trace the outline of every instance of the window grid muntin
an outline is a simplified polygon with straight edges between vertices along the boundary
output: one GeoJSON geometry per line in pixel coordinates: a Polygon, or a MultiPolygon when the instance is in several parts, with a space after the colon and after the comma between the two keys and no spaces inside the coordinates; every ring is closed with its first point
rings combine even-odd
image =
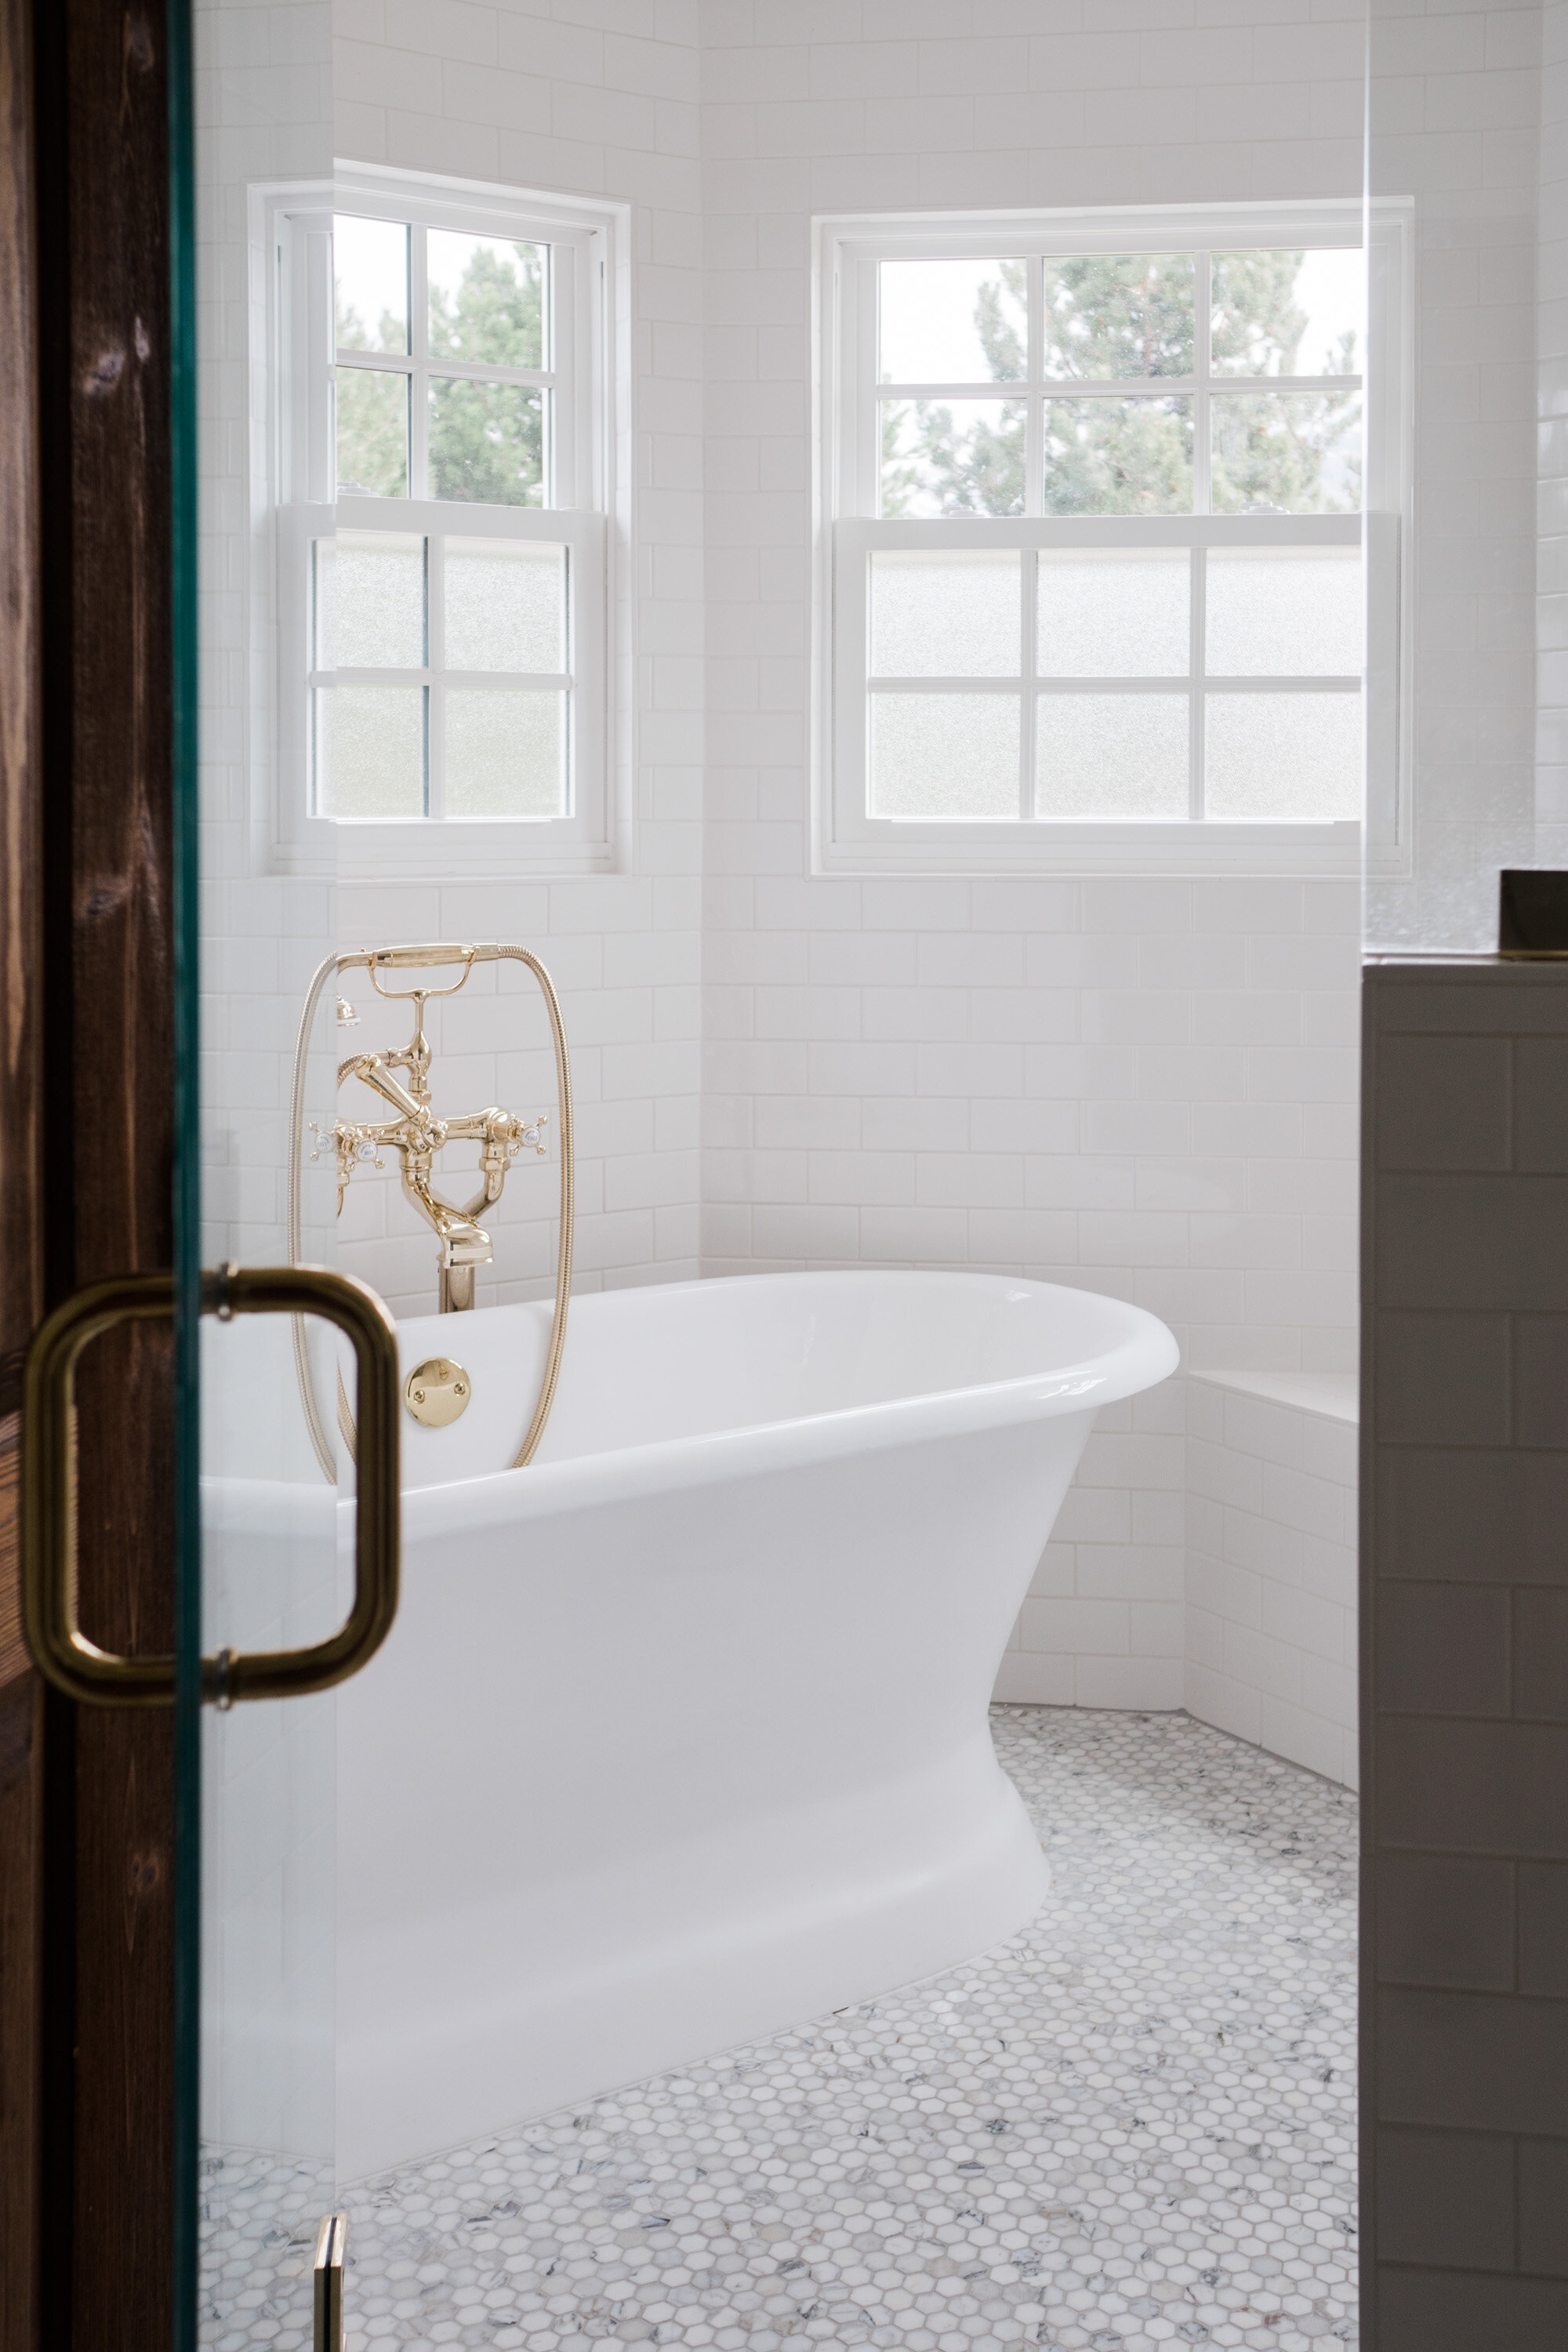
{"type": "MultiPolygon", "coordinates": [[[[557,505],[555,395],[561,385],[556,326],[558,272],[556,245],[544,235],[507,236],[492,231],[498,241],[535,246],[544,256],[541,311],[542,356],[548,364],[541,369],[520,369],[431,356],[429,350],[427,224],[413,219],[401,224],[408,236],[409,349],[405,353],[359,352],[333,346],[334,415],[329,446],[336,453],[335,370],[345,367],[373,373],[402,373],[409,379],[408,488],[403,504],[429,500],[429,391],[432,378],[501,383],[542,390],[541,498],[536,511],[557,505]]],[[[443,504],[479,503],[443,500],[443,504]]]]}
{"type": "MultiPolygon", "coordinates": [[[[444,666],[446,539],[471,535],[475,512],[533,517],[558,508],[556,400],[563,383],[558,365],[560,273],[555,243],[544,234],[476,232],[538,248],[544,257],[541,308],[542,368],[513,368],[432,355],[429,347],[428,223],[408,218],[400,222],[407,237],[408,349],[405,353],[358,352],[333,345],[334,414],[328,444],[336,459],[335,383],[337,368],[403,375],[408,387],[407,490],[402,498],[355,501],[354,530],[408,535],[414,506],[437,506],[454,516],[451,528],[426,527],[418,532],[425,543],[426,663],[423,669],[310,669],[306,682],[310,714],[307,810],[311,817],[321,817],[321,698],[335,686],[419,684],[425,688],[425,789],[422,818],[333,818],[339,824],[496,822],[449,818],[447,814],[446,699],[449,689],[552,690],[563,695],[563,803],[554,818],[569,819],[575,814],[574,608],[575,571],[570,547],[562,542],[567,668],[561,673],[457,672],[444,666]],[[498,508],[489,502],[435,499],[429,488],[429,396],[431,382],[450,379],[537,387],[542,394],[540,503],[498,508]]],[[[319,636],[316,611],[320,582],[312,561],[310,642],[313,655],[319,636]]],[[[502,541],[534,537],[532,530],[510,533],[502,527],[502,541]]],[[[518,816],[500,821],[522,824],[552,821],[518,816]]]]}
{"type": "MultiPolygon", "coordinates": [[[[892,383],[877,380],[880,259],[911,257],[887,255],[865,258],[858,267],[869,277],[870,299],[862,298],[861,373],[864,404],[858,427],[860,510],[878,520],[901,520],[881,515],[881,417],[889,401],[1020,400],[1026,407],[1025,500],[1021,517],[974,517],[975,521],[1043,519],[1045,404],[1049,398],[1189,396],[1194,402],[1194,515],[1212,513],[1212,395],[1334,393],[1364,395],[1364,373],[1350,375],[1214,376],[1212,362],[1212,257],[1214,251],[1362,250],[1304,232],[1298,244],[1274,239],[1175,248],[1191,252],[1194,264],[1194,373],[1188,376],[1084,379],[1044,374],[1043,303],[1044,250],[1006,249],[1009,240],[999,236],[984,257],[1026,260],[1028,314],[1026,375],[1017,379],[892,383]]],[[[1123,245],[1105,250],[1120,253],[1146,249],[1123,245]]]]}
{"type": "MultiPolygon", "coordinates": [[[[1205,718],[1208,695],[1361,694],[1362,677],[1343,673],[1232,676],[1208,672],[1206,665],[1206,591],[1208,543],[1197,542],[1189,547],[1189,667],[1186,673],[1042,677],[1037,669],[1037,602],[1040,556],[1056,541],[1054,535],[1020,547],[1020,670],[1017,676],[941,676],[875,674],[869,670],[873,547],[863,551],[865,628],[864,806],[867,818],[875,823],[961,824],[976,820],[962,817],[878,819],[871,811],[871,698],[881,693],[983,694],[1014,698],[1019,704],[1019,821],[1046,826],[1082,821],[1042,815],[1037,804],[1037,748],[1039,698],[1045,695],[1184,695],[1188,702],[1188,820],[1205,823],[1205,718]]],[[[984,517],[942,526],[943,542],[955,550],[994,543],[984,531],[984,517]]],[[[1308,547],[1325,543],[1315,532],[1310,539],[1248,536],[1247,544],[1308,547]]],[[[899,520],[879,520],[878,536],[896,547],[899,520]]],[[[1132,549],[1141,543],[1120,533],[1098,544],[1132,549]]],[[[1070,542],[1091,553],[1095,544],[1076,530],[1070,542]]],[[[915,544],[930,544],[930,518],[915,544]]],[[[1080,526],[1096,519],[1074,518],[1080,526]]],[[[1038,518],[1047,531],[1050,518],[1038,518]]]]}
{"type": "MultiPolygon", "coordinates": [[[[856,424],[853,501],[837,511],[859,511],[875,523],[879,545],[929,544],[933,527],[952,548],[1011,543],[1019,525],[1029,525],[1037,560],[1024,562],[1020,584],[1021,670],[1017,679],[899,678],[869,675],[869,549],[864,556],[868,667],[864,671],[861,814],[871,823],[964,824],[966,818],[878,820],[871,814],[870,697],[879,691],[1014,693],[1020,700],[1019,820],[1034,825],[1079,822],[1042,817],[1037,807],[1036,752],[1038,698],[1041,692],[1185,692],[1189,708],[1189,822],[1205,823],[1205,709],[1209,693],[1358,693],[1361,677],[1232,679],[1206,675],[1206,547],[1200,540],[1191,545],[1189,670],[1184,678],[1040,679],[1036,673],[1038,554],[1063,522],[1072,527],[1070,544],[1092,546],[1095,523],[1121,526],[1097,543],[1169,545],[1165,533],[1128,540],[1149,518],[1047,515],[1044,510],[1045,404],[1049,398],[1189,396],[1194,402],[1194,502],[1191,513],[1159,516],[1164,525],[1212,520],[1212,390],[1243,395],[1331,393],[1364,397],[1364,375],[1214,376],[1212,351],[1213,252],[1363,249],[1359,240],[1334,238],[1303,226],[1301,234],[1184,246],[1194,263],[1194,372],[1187,376],[1087,379],[1048,376],[1044,372],[1043,280],[1046,258],[1098,250],[1116,254],[1156,249],[1128,240],[1102,247],[1028,244],[998,234],[975,246],[976,257],[1026,260],[1027,301],[1026,373],[1022,378],[937,383],[880,382],[878,372],[881,259],[918,257],[918,251],[862,253],[858,260],[856,424]],[[1023,514],[904,518],[882,516],[881,420],[887,402],[913,400],[1019,400],[1025,404],[1025,499],[1023,514]]],[[[1268,547],[1323,543],[1289,529],[1300,521],[1352,523],[1360,539],[1360,513],[1225,517],[1245,526],[1247,543],[1268,547]]]]}
{"type": "MultiPolygon", "coordinates": [[[[314,658],[321,643],[321,568],[317,551],[331,541],[311,541],[309,642],[313,658],[306,678],[310,714],[309,814],[321,818],[321,729],[323,695],[341,686],[422,686],[426,691],[424,808],[419,819],[331,817],[331,822],[347,824],[498,822],[494,819],[448,818],[446,810],[446,695],[453,689],[554,691],[563,695],[563,804],[553,817],[568,818],[575,813],[574,767],[574,566],[571,544],[526,534],[527,543],[559,546],[563,559],[566,667],[562,672],[474,671],[447,668],[445,660],[446,541],[473,537],[461,501],[429,501],[455,510],[457,527],[408,531],[405,502],[386,500],[404,526],[398,536],[423,538],[426,663],[418,667],[319,667],[314,658]]],[[[554,821],[519,815],[499,821],[529,824],[554,821]]],[[[357,531],[377,527],[358,513],[352,528],[357,531]]],[[[518,538],[497,534],[500,545],[520,544],[518,538]]]]}

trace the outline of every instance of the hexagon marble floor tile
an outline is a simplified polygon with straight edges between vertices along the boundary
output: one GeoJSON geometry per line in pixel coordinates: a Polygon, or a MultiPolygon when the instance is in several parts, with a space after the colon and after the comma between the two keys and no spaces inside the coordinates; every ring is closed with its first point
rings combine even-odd
{"type": "MultiPolygon", "coordinates": [[[[1053,1891],[1026,1931],[943,1976],[345,2190],[353,2264],[344,2293],[349,2352],[452,2346],[556,2352],[645,2345],[710,2352],[805,2352],[837,2345],[962,2352],[1024,2345],[1110,2352],[1197,2345],[1289,2352],[1355,2343],[1353,1796],[1188,1717],[1007,1706],[994,1710],[998,1753],[1025,1796],[1052,1863],[1053,1891]]],[[[301,2248],[269,2223],[266,2168],[252,2158],[249,2184],[227,2183],[203,2341],[222,2352],[304,2350],[294,2294],[301,2248]]]]}

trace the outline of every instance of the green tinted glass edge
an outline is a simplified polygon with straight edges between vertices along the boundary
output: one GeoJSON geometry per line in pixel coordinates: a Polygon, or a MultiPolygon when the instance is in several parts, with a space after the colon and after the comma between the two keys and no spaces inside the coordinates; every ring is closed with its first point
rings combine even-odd
{"type": "Polygon", "coordinates": [[[198,453],[192,0],[169,0],[166,17],[170,301],[174,946],[174,1141],[173,1215],[175,1285],[175,1599],[174,2082],[173,2352],[195,2352],[197,2338],[197,2232],[200,2031],[200,1654],[199,1325],[200,1212],[198,1015],[198,453]]]}

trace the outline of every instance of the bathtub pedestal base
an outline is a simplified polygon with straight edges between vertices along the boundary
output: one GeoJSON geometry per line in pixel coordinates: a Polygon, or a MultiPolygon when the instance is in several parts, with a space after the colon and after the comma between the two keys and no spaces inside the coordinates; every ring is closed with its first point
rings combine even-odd
{"type": "Polygon", "coordinates": [[[372,1988],[432,1981],[442,1958],[416,1927],[377,1954],[340,1950],[340,1971],[355,1989],[339,2036],[339,2165],[347,2177],[360,2177],[505,2124],[521,2123],[679,2065],[755,2041],[939,1972],[1004,1941],[1033,1917],[1048,1888],[1048,1869],[1021,1802],[985,1743],[984,1751],[921,1781],[792,1822],[784,1839],[761,1826],[749,1884],[738,1885],[734,1858],[699,1846],[658,1856],[657,1875],[632,1871],[622,1886],[625,1934],[578,1887],[563,1890],[572,1918],[500,1900],[451,1925],[464,1953],[465,1999],[454,1984],[413,2023],[402,2000],[375,2003],[372,1988]],[[581,1963],[545,1981],[520,1959],[530,1945],[581,1940],[581,1963]],[[658,1941],[645,1940],[655,1920],[666,1929],[658,1941]]]}
{"type": "MultiPolygon", "coordinates": [[[[1101,1401],[1132,1393],[1173,1367],[1175,1346],[1153,1319],[1116,1301],[999,1277],[863,1272],[720,1282],[587,1297],[574,1307],[573,1347],[544,1446],[528,1471],[462,1475],[506,1440],[508,1400],[529,1396],[546,1328],[532,1309],[480,1310],[462,1329],[473,1407],[448,1430],[412,1432],[408,1468],[447,1461],[454,1475],[405,1493],[403,1601],[385,1647],[338,1696],[339,2169],[360,2178],[848,2007],[953,1966],[1016,1933],[1046,1894],[1047,1870],[1018,1796],[994,1759],[987,1710],[998,1664],[1101,1401]]],[[[450,1339],[433,1318],[401,1327],[410,1369],[450,1339]]]]}

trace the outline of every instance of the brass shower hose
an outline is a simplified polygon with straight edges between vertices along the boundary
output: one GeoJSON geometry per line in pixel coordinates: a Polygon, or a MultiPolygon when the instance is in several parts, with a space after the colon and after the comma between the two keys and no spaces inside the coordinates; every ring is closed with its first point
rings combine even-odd
{"type": "MultiPolygon", "coordinates": [[[[326,956],[314,974],[303,1006],[295,1048],[290,1100],[290,1148],[287,1202],[287,1246],[289,1265],[301,1264],[302,1232],[301,1176],[306,1069],[310,1041],[325,984],[347,970],[511,961],[522,963],[532,972],[543,997],[551,1025],[556,1071],[561,1153],[560,1229],[553,1314],[543,1377],[532,1417],[521,1444],[510,1467],[527,1466],[542,1439],[554,1400],[564,1346],[573,1271],[574,1209],[574,1149],[569,1053],[560,1003],[547,969],[529,950],[515,942],[487,942],[361,950],[326,956]]],[[[302,1407],[317,1461],[329,1483],[337,1484],[338,1465],[321,1415],[307,1350],[304,1317],[293,1318],[293,1353],[302,1407]]],[[[337,1421],[352,1460],[357,1459],[355,1425],[340,1371],[337,1382],[337,1421]]]]}

